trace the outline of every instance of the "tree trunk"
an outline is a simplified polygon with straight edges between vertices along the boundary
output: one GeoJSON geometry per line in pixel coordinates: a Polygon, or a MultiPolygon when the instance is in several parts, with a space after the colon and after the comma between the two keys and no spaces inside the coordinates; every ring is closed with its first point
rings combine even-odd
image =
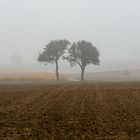
{"type": "Polygon", "coordinates": [[[81,81],[84,81],[84,75],[85,67],[81,67],[81,81]]]}
{"type": "Polygon", "coordinates": [[[58,65],[58,61],[54,62],[56,63],[56,80],[59,81],[59,70],[58,65]]]}

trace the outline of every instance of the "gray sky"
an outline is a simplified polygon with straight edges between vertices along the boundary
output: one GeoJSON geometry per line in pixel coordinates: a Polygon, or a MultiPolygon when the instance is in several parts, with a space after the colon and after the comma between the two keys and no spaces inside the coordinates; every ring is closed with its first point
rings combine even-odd
{"type": "Polygon", "coordinates": [[[139,39],[140,35],[140,0],[0,0],[0,63],[10,63],[10,57],[15,53],[21,55],[24,62],[33,62],[37,56],[38,52],[40,52],[45,45],[51,40],[56,39],[61,39],[65,38],[71,41],[76,41],[84,39],[92,42],[101,52],[101,60],[140,60],[140,43],[139,39]]]}

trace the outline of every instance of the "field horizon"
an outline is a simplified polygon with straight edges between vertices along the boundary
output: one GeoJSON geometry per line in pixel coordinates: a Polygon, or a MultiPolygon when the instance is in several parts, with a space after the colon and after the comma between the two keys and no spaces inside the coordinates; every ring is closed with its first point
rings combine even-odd
{"type": "MultiPolygon", "coordinates": [[[[89,82],[93,81],[102,82],[112,82],[119,81],[117,82],[125,81],[123,82],[136,81],[140,81],[140,69],[126,69],[122,70],[115,70],[109,71],[91,72],[85,72],[85,81],[89,81],[89,82]]],[[[11,82],[15,81],[20,82],[24,81],[25,82],[32,81],[36,82],[43,81],[55,81],[56,79],[55,73],[49,72],[39,71],[41,72],[29,71],[18,71],[12,70],[14,71],[8,70],[0,70],[0,82],[4,81],[7,82],[11,82]]],[[[80,78],[81,74],[79,73],[64,73],[66,74],[60,73],[60,81],[80,81],[80,78]]]]}

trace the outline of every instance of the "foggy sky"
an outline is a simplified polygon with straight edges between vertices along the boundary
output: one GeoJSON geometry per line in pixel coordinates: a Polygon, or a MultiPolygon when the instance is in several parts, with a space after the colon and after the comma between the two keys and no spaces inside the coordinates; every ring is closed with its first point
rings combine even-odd
{"type": "Polygon", "coordinates": [[[56,39],[61,39],[66,38],[72,42],[84,39],[90,41],[100,50],[101,54],[101,60],[136,60],[140,59],[140,43],[139,39],[140,35],[140,0],[74,0],[0,0],[0,63],[10,63],[10,57],[15,53],[21,56],[24,62],[35,62],[39,52],[41,52],[42,48],[51,40],[56,39]]]}

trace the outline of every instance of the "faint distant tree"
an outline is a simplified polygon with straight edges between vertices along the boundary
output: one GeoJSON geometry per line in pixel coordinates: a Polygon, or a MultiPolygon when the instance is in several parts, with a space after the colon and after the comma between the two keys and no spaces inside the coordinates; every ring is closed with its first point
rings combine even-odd
{"type": "Polygon", "coordinates": [[[124,73],[123,71],[124,75],[129,76],[130,74],[129,70],[128,69],[124,69],[124,73]]]}
{"type": "Polygon", "coordinates": [[[62,57],[66,50],[68,45],[70,45],[70,42],[67,40],[54,40],[52,41],[47,45],[46,46],[43,51],[43,52],[39,54],[38,61],[41,62],[45,63],[46,64],[51,63],[51,64],[55,63],[56,67],[56,80],[59,81],[59,65],[58,63],[60,58],[62,57]]]}
{"type": "Polygon", "coordinates": [[[16,64],[18,64],[22,62],[22,59],[20,55],[16,53],[14,53],[11,57],[11,61],[16,64]]]}
{"type": "Polygon", "coordinates": [[[93,46],[92,43],[82,40],[83,41],[76,42],[78,43],[73,43],[69,49],[68,50],[68,55],[69,53],[68,57],[65,58],[70,62],[71,66],[75,65],[79,65],[81,69],[81,80],[84,81],[84,77],[85,67],[90,64],[99,65],[99,56],[100,56],[99,52],[96,47],[93,46]]]}

